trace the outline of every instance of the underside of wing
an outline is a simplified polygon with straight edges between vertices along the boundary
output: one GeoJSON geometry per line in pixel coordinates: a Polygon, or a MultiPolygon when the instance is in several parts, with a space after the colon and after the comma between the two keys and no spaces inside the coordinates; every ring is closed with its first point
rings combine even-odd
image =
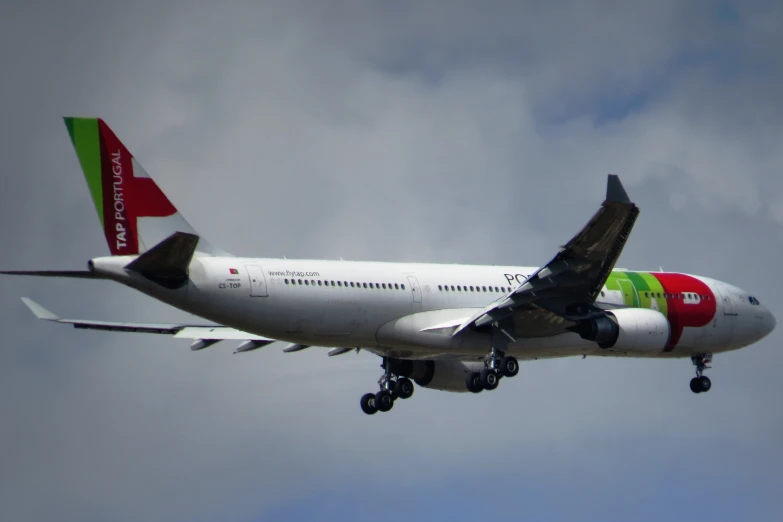
{"type": "Polygon", "coordinates": [[[594,303],[612,270],[626,243],[639,213],[639,209],[629,198],[617,175],[608,175],[606,200],[589,221],[548,263],[541,267],[510,293],[492,304],[463,323],[453,334],[456,335],[468,328],[482,328],[501,321],[513,321],[517,336],[526,337],[546,336],[564,332],[578,320],[602,313],[594,303]]]}

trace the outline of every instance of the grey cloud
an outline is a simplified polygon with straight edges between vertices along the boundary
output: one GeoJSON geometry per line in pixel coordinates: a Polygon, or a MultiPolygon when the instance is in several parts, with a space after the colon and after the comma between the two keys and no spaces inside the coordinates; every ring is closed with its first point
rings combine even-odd
{"type": "MultiPolygon", "coordinates": [[[[780,77],[776,8],[758,4],[740,6],[737,26],[714,23],[712,5],[660,2],[640,10],[574,3],[561,9],[510,4],[343,3],[331,5],[301,3],[239,8],[181,5],[130,8],[16,7],[0,19],[1,106],[6,117],[0,135],[2,267],[81,268],[88,257],[108,252],[60,116],[66,114],[103,115],[197,229],[231,252],[263,256],[528,264],[542,263],[589,217],[602,198],[606,172],[618,172],[643,211],[620,265],[704,273],[752,290],[773,310],[782,310],[777,272],[781,238],[780,77]],[[597,116],[611,97],[627,98],[646,92],[637,109],[604,123],[597,116]],[[715,57],[684,63],[682,57],[711,55],[715,57]]],[[[111,319],[179,321],[184,315],[121,287],[96,283],[3,279],[0,283],[4,338],[0,360],[0,512],[8,519],[248,519],[324,489],[363,491],[384,471],[392,480],[426,488],[472,468],[481,482],[495,479],[491,466],[512,483],[532,474],[584,481],[583,468],[631,477],[616,447],[642,446],[639,464],[664,474],[663,462],[681,472],[657,437],[679,447],[697,446],[717,462],[695,454],[690,461],[724,474],[746,456],[755,473],[778,485],[779,435],[783,419],[773,400],[778,395],[779,333],[750,349],[716,357],[711,395],[694,399],[687,389],[690,362],[596,359],[531,362],[494,396],[449,395],[422,390],[387,416],[366,419],[358,410],[358,397],[375,384],[378,360],[366,354],[328,359],[322,351],[285,355],[273,347],[245,356],[229,356],[229,345],[194,354],[176,340],[83,332],[35,322],[17,300],[22,294],[37,298],[63,315],[111,319]],[[479,451],[492,439],[500,452],[479,451]]],[[[638,502],[649,502],[628,486],[622,491],[638,502]]]]}

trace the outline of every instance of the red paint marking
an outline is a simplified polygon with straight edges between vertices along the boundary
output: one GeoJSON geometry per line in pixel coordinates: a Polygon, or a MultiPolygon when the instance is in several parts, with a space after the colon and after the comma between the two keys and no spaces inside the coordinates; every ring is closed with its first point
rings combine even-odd
{"type": "Polygon", "coordinates": [[[177,213],[176,209],[151,178],[135,178],[132,163],[133,157],[107,125],[99,119],[99,132],[101,155],[104,231],[112,255],[134,255],[139,253],[137,229],[137,218],[142,217],[166,217],[177,213]]]}
{"type": "Polygon", "coordinates": [[[660,282],[667,296],[668,319],[672,329],[669,341],[664,351],[671,352],[679,341],[682,335],[684,327],[692,327],[696,328],[705,326],[711,322],[715,316],[717,305],[714,294],[707,284],[696,278],[684,274],[672,273],[653,273],[652,275],[660,282]],[[683,297],[683,293],[693,293],[709,297],[706,299],[702,298],[697,304],[686,301],[683,297]],[[671,294],[679,294],[680,298],[675,298],[671,294]]]}

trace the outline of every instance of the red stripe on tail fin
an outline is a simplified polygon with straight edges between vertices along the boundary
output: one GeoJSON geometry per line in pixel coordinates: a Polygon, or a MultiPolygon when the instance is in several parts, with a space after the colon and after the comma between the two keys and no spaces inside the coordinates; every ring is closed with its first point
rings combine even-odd
{"type": "Polygon", "coordinates": [[[138,217],[167,217],[177,213],[176,209],[150,177],[135,177],[133,156],[102,119],[98,119],[99,126],[102,176],[104,232],[112,255],[134,255],[139,253],[138,217]]]}

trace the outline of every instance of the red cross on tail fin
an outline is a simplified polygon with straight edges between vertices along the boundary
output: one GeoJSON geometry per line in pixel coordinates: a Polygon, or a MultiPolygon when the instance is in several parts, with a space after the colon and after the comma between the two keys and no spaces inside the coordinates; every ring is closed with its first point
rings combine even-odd
{"type": "MultiPolygon", "coordinates": [[[[145,252],[177,232],[199,236],[114,133],[102,119],[66,117],[65,122],[83,171],[112,255],[137,255],[145,252]]],[[[200,238],[196,251],[208,255],[229,255],[200,238]]]]}

